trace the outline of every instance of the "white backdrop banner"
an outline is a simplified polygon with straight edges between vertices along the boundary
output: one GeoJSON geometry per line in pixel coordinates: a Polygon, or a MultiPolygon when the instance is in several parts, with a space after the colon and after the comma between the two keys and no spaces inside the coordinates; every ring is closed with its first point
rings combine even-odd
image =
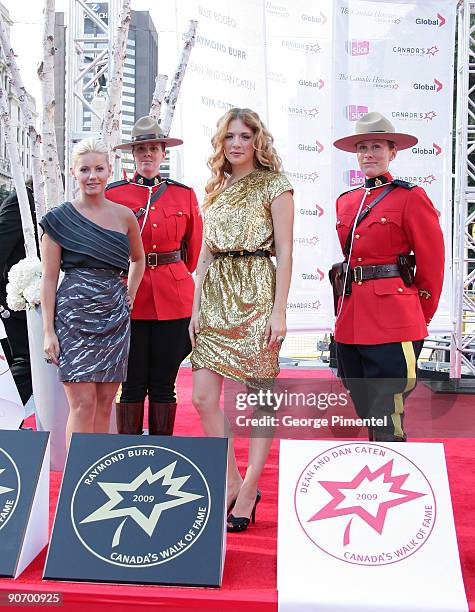
{"type": "Polygon", "coordinates": [[[216,122],[226,111],[235,106],[252,108],[263,117],[267,116],[266,106],[267,98],[266,90],[264,5],[260,0],[241,0],[237,2],[218,0],[201,0],[197,2],[186,0],[176,0],[179,46],[182,46],[182,37],[189,19],[196,19],[198,23],[196,42],[192,52],[180,95],[181,129],[185,142],[181,152],[183,156],[183,179],[196,190],[199,201],[203,200],[204,188],[210,174],[206,164],[211,152],[210,140],[216,129],[216,122]]]}
{"type": "Polygon", "coordinates": [[[354,156],[336,150],[332,145],[334,139],[353,132],[356,119],[368,111],[378,110],[388,116],[398,129],[415,134],[420,139],[417,146],[400,154],[390,169],[395,176],[424,186],[439,212],[446,241],[446,281],[438,312],[431,325],[432,331],[449,331],[451,327],[451,148],[454,44],[456,0],[392,0],[322,0],[311,2],[300,0],[243,0],[237,3],[226,0],[176,0],[179,46],[189,19],[198,19],[198,33],[180,98],[181,135],[186,139],[181,155],[183,181],[193,186],[202,200],[209,173],[205,163],[211,152],[210,139],[220,116],[233,106],[250,107],[260,114],[275,137],[276,147],[295,192],[294,270],[288,305],[288,327],[294,331],[328,330],[334,326],[333,303],[327,272],[333,262],[342,259],[335,229],[335,199],[338,194],[360,184],[362,180],[354,156]]]}
{"type": "MultiPolygon", "coordinates": [[[[392,176],[423,186],[439,212],[446,245],[446,258],[445,283],[438,311],[431,324],[431,330],[451,330],[451,272],[452,250],[451,230],[452,146],[455,19],[456,2],[452,0],[403,1],[359,0],[336,0],[334,4],[335,46],[334,90],[334,136],[338,138],[353,132],[356,120],[364,113],[376,110],[386,115],[400,131],[416,135],[420,142],[410,150],[401,152],[390,168],[392,176]]],[[[364,179],[356,164],[356,156],[335,149],[332,163],[334,196],[361,183],[364,179]]]]}

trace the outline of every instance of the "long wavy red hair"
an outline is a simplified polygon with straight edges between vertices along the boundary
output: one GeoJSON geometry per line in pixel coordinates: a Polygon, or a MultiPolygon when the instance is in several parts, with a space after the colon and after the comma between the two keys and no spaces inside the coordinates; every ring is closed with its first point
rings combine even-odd
{"type": "Polygon", "coordinates": [[[224,153],[224,141],[229,125],[232,120],[238,119],[251,129],[254,135],[253,145],[255,150],[254,161],[256,168],[277,172],[281,171],[282,163],[273,145],[273,138],[257,113],[247,108],[231,108],[218,120],[217,130],[211,140],[214,152],[209,158],[207,164],[211,171],[211,176],[205,187],[206,194],[203,207],[207,207],[224,188],[226,179],[231,173],[232,168],[224,153]]]}

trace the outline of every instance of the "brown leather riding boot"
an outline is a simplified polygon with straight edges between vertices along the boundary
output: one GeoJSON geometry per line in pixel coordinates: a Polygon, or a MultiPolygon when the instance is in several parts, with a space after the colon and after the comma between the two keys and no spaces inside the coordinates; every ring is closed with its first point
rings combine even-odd
{"type": "Polygon", "coordinates": [[[119,434],[130,434],[141,435],[143,431],[144,402],[136,402],[134,403],[116,403],[116,415],[117,429],[119,434]]]}
{"type": "Polygon", "coordinates": [[[149,429],[149,435],[164,435],[171,436],[173,433],[175,417],[177,405],[176,403],[162,403],[149,401],[148,415],[149,429]]]}

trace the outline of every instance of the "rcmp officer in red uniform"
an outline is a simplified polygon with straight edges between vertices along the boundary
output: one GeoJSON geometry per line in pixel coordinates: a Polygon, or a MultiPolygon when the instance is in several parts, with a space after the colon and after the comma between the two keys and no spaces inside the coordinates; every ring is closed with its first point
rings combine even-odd
{"type": "Polygon", "coordinates": [[[173,180],[160,178],[159,167],[166,154],[166,147],[181,145],[183,140],[164,136],[158,124],[153,118],[146,116],[136,122],[132,131],[132,140],[115,148],[132,150],[136,166],[136,172],[131,181],[124,180],[113,183],[107,187],[106,196],[109,200],[128,206],[136,215],[141,230],[146,259],[145,273],[135,299],[132,312],[131,341],[127,377],[122,386],[121,399],[116,408],[118,433],[141,434],[145,396],[149,398],[149,430],[151,434],[172,435],[176,410],[175,381],[181,361],[192,351],[188,331],[195,285],[191,275],[196,267],[202,240],[202,222],[195,193],[192,189],[173,180]]]}
{"type": "Polygon", "coordinates": [[[333,266],[330,276],[337,297],[335,335],[339,373],[349,390],[359,417],[379,419],[386,416],[384,425],[370,428],[370,439],[382,441],[405,441],[406,436],[403,425],[404,400],[416,384],[416,365],[427,331],[427,327],[436,310],[442,288],[444,264],[444,243],[437,212],[423,188],[393,179],[387,168],[399,151],[416,145],[417,137],[396,132],[392,124],[381,114],[372,111],[358,121],[354,135],[337,140],[333,145],[342,150],[356,153],[359,165],[366,178],[364,186],[342,194],[337,201],[337,232],[346,261],[333,266]]]}

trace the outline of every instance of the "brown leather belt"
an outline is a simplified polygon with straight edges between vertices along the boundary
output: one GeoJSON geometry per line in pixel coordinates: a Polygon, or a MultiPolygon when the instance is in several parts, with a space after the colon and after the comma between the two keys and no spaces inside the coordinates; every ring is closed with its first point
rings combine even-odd
{"type": "Polygon", "coordinates": [[[177,251],[165,252],[151,252],[146,254],[145,258],[147,267],[152,268],[152,269],[160,265],[164,265],[178,262],[178,261],[182,260],[181,250],[175,250],[177,251]]]}
{"type": "Polygon", "coordinates": [[[356,266],[352,271],[352,280],[355,282],[361,282],[373,279],[385,278],[400,277],[400,272],[397,264],[381,264],[379,265],[356,266]]]}
{"type": "Polygon", "coordinates": [[[214,258],[227,257],[249,257],[253,256],[262,257],[270,257],[271,253],[266,250],[257,250],[252,252],[245,250],[236,251],[218,252],[214,253],[214,258]]]}

